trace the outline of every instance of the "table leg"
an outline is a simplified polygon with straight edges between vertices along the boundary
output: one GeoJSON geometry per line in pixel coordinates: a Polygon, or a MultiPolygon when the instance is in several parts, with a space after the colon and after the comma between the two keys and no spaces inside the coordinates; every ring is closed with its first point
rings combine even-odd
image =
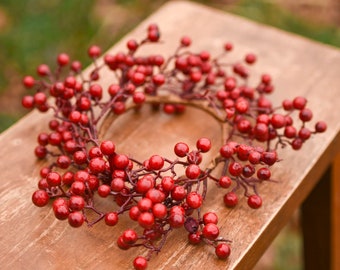
{"type": "Polygon", "coordinates": [[[304,269],[309,270],[331,269],[331,256],[332,258],[331,249],[331,182],[332,168],[329,168],[303,203],[301,209],[302,219],[301,217],[303,234],[304,252],[304,269]]]}
{"type": "Polygon", "coordinates": [[[331,238],[332,244],[332,270],[340,270],[340,152],[336,157],[333,163],[332,172],[331,178],[332,177],[332,214],[332,240],[331,238]]]}

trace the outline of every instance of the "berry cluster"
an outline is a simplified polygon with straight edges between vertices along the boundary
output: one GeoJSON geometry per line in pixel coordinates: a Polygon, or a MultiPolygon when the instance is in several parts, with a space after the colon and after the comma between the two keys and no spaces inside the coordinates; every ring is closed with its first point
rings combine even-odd
{"type": "Polygon", "coordinates": [[[38,189],[32,195],[32,202],[39,207],[47,205],[51,199],[54,216],[60,220],[67,220],[72,227],[79,227],[86,222],[90,227],[101,220],[111,227],[118,223],[120,215],[126,213],[138,226],[140,230],[127,229],[117,239],[118,248],[145,247],[148,251],[145,256],[138,256],[133,263],[135,269],[145,269],[152,255],[160,251],[170,232],[183,227],[188,233],[188,241],[193,244],[205,243],[214,247],[216,255],[222,259],[227,259],[231,251],[229,241],[219,235],[218,218],[214,212],[201,213],[201,208],[205,200],[209,183],[213,183],[226,192],[224,202],[227,207],[234,207],[238,204],[239,188],[243,190],[250,208],[259,208],[263,203],[257,189],[259,183],[271,180],[271,166],[279,161],[277,149],[289,145],[297,151],[313,134],[326,131],[326,123],[319,121],[313,130],[306,126],[312,118],[312,111],[306,107],[307,99],[300,97],[283,101],[281,106],[274,108],[266,96],[274,90],[271,78],[268,74],[263,74],[256,86],[250,86],[248,82],[250,66],[256,62],[256,55],[249,53],[238,63],[226,63],[223,59],[233,48],[232,43],[225,43],[222,54],[214,58],[207,50],[196,53],[189,51],[191,40],[187,35],[181,39],[178,47],[170,57],[165,58],[161,55],[137,55],[138,48],[147,44],[160,42],[160,31],[156,24],[151,24],[147,30],[146,37],[140,41],[132,39],[127,42],[127,52],[104,55],[101,63],[101,49],[97,46],[90,47],[88,53],[95,65],[87,78],[82,72],[82,64],[78,61],[71,61],[69,55],[63,53],[58,55],[55,71],[43,63],[37,69],[39,80],[27,75],[22,82],[26,88],[35,89],[34,93],[23,97],[22,104],[25,108],[37,108],[40,112],[53,111],[53,117],[48,124],[50,131],[38,134],[35,154],[39,159],[48,158],[49,166],[41,168],[38,189]],[[109,140],[101,140],[99,133],[112,116],[117,116],[132,108],[137,110],[144,104],[150,104],[168,114],[184,113],[187,106],[195,106],[211,114],[221,123],[224,137],[219,151],[206,168],[201,165],[203,155],[210,151],[212,144],[208,137],[198,139],[195,148],[191,149],[185,142],[179,142],[172,147],[177,158],[171,159],[156,154],[141,161],[118,151],[114,142],[109,140]],[[99,210],[95,203],[97,196],[115,201],[116,209],[111,211],[99,210]],[[99,81],[102,68],[108,68],[114,74],[112,83],[105,90],[99,81]],[[297,115],[295,124],[293,114],[297,110],[297,115]]]}

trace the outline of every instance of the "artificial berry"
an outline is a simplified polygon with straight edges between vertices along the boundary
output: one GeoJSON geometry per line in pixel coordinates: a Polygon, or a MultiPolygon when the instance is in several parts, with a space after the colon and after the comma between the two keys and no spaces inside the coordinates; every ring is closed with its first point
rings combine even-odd
{"type": "Polygon", "coordinates": [[[254,194],[254,195],[249,196],[247,202],[249,206],[250,207],[254,209],[260,208],[262,204],[262,200],[260,196],[254,194]]]}
{"type": "Polygon", "coordinates": [[[106,213],[105,217],[105,221],[106,225],[111,226],[113,226],[117,224],[118,222],[118,214],[115,212],[109,212],[107,213],[106,213]]]}
{"type": "Polygon", "coordinates": [[[147,268],[148,262],[147,264],[147,260],[146,258],[142,256],[139,256],[135,258],[133,262],[134,269],[139,270],[145,270],[147,268]]]}
{"type": "Polygon", "coordinates": [[[48,193],[44,190],[38,190],[34,192],[32,196],[32,201],[36,206],[41,207],[42,207],[48,204],[49,198],[49,197],[48,193]]]}
{"type": "Polygon", "coordinates": [[[238,198],[236,194],[237,193],[231,192],[229,192],[224,195],[224,203],[227,207],[231,207],[231,208],[236,206],[238,202],[238,198]]]}
{"type": "Polygon", "coordinates": [[[219,230],[216,224],[214,223],[208,223],[203,227],[202,234],[205,238],[206,238],[210,240],[214,240],[218,237],[219,233],[219,230]]]}
{"type": "Polygon", "coordinates": [[[215,248],[215,254],[216,254],[218,258],[223,259],[225,259],[229,257],[231,252],[230,246],[227,244],[225,243],[222,243],[218,244],[215,248]]]}

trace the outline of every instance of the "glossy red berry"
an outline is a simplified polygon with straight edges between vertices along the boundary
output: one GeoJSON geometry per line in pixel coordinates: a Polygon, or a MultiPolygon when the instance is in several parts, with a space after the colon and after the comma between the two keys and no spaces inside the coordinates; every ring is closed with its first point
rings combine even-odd
{"type": "Polygon", "coordinates": [[[327,127],[327,124],[325,122],[321,121],[320,121],[316,123],[315,126],[315,131],[321,133],[325,131],[326,131],[327,127]]]}
{"type": "Polygon", "coordinates": [[[209,151],[211,148],[211,141],[207,138],[201,138],[197,141],[196,145],[197,149],[204,153],[209,151]]]}
{"type": "Polygon", "coordinates": [[[147,260],[146,258],[142,256],[139,256],[134,259],[133,264],[135,270],[144,270],[147,268],[148,262],[147,264],[147,260]]]}
{"type": "Polygon", "coordinates": [[[296,109],[300,110],[304,109],[304,106],[305,108],[307,102],[306,98],[302,97],[299,96],[299,97],[294,98],[293,103],[293,107],[296,109]]]}
{"type": "Polygon", "coordinates": [[[219,234],[219,230],[216,224],[212,223],[208,223],[203,227],[202,234],[204,237],[210,240],[215,240],[217,238],[219,234]]]}
{"type": "Polygon", "coordinates": [[[254,194],[254,195],[249,196],[247,202],[249,206],[250,207],[254,209],[256,209],[260,208],[262,204],[262,200],[260,196],[254,194]]]}
{"type": "Polygon", "coordinates": [[[68,222],[71,226],[77,228],[75,227],[80,227],[84,222],[85,219],[83,214],[80,212],[73,212],[69,214],[68,218],[68,222]]]}
{"type": "Polygon", "coordinates": [[[231,252],[230,246],[227,244],[225,243],[222,243],[218,244],[215,248],[215,253],[219,259],[225,259],[229,257],[231,252]]]}
{"type": "Polygon", "coordinates": [[[151,170],[161,170],[159,169],[163,168],[164,164],[164,158],[158,155],[154,155],[152,156],[151,156],[148,163],[150,171],[151,170]]]}
{"type": "Polygon", "coordinates": [[[152,228],[152,227],[154,224],[154,215],[152,213],[148,212],[144,212],[140,214],[138,218],[138,222],[141,227],[148,229],[152,228]]]}
{"type": "Polygon", "coordinates": [[[202,195],[196,192],[191,192],[187,194],[186,198],[186,202],[188,205],[190,207],[194,209],[201,207],[203,200],[202,195]]]}
{"type": "Polygon", "coordinates": [[[190,46],[191,42],[191,41],[190,37],[186,36],[183,36],[180,41],[182,46],[185,47],[186,47],[190,46]]]}
{"type": "Polygon", "coordinates": [[[218,218],[216,214],[212,212],[208,212],[204,214],[203,217],[203,222],[205,225],[209,223],[217,224],[218,222],[218,218]]]}
{"type": "Polygon", "coordinates": [[[65,53],[60,53],[62,54],[59,54],[57,58],[57,62],[60,66],[64,66],[68,64],[70,60],[69,55],[65,53]]]}
{"type": "Polygon", "coordinates": [[[88,55],[92,58],[96,58],[100,56],[101,52],[101,51],[100,47],[96,45],[92,45],[88,50],[88,55]]]}
{"type": "Polygon", "coordinates": [[[129,229],[123,232],[122,236],[124,243],[128,244],[126,245],[131,245],[135,243],[138,239],[138,236],[135,230],[129,229]]]}
{"type": "Polygon", "coordinates": [[[111,226],[113,226],[117,224],[119,219],[118,216],[119,215],[115,212],[110,212],[106,213],[105,217],[105,221],[106,225],[111,226]]]}
{"type": "Polygon", "coordinates": [[[189,146],[186,143],[180,142],[175,145],[174,150],[175,154],[179,157],[184,157],[188,154],[189,150],[189,146]]]}
{"type": "Polygon", "coordinates": [[[41,207],[42,207],[48,204],[49,200],[49,196],[47,192],[44,190],[38,190],[34,192],[32,196],[32,201],[36,206],[41,207]]]}
{"type": "Polygon", "coordinates": [[[237,205],[238,201],[238,195],[237,197],[236,193],[232,192],[229,192],[224,195],[224,202],[227,207],[235,207],[237,205]]]}
{"type": "Polygon", "coordinates": [[[81,211],[84,207],[85,205],[85,201],[83,197],[78,195],[72,195],[71,197],[70,195],[68,206],[69,204],[69,208],[73,211],[81,211]]]}
{"type": "Polygon", "coordinates": [[[195,164],[191,164],[186,168],[185,172],[186,176],[190,179],[197,179],[200,175],[201,174],[201,170],[199,166],[195,164]]]}

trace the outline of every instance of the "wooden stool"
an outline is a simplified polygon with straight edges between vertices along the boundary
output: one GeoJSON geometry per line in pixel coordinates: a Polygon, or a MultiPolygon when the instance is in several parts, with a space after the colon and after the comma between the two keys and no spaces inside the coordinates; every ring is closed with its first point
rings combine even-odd
{"type": "MultiPolygon", "coordinates": [[[[187,244],[185,230],[180,230],[172,234],[162,251],[150,261],[148,269],[251,269],[275,237],[291,217],[293,212],[302,205],[303,223],[307,269],[340,269],[340,222],[339,218],[340,204],[340,157],[340,112],[340,50],[235,16],[190,2],[174,1],[166,4],[112,48],[111,53],[123,50],[128,37],[142,38],[149,23],[157,23],[160,27],[164,44],[156,45],[160,54],[170,54],[176,47],[181,36],[188,35],[193,39],[193,48],[209,50],[218,54],[227,40],[235,44],[235,55],[239,58],[249,51],[259,55],[259,61],[253,69],[254,77],[264,72],[271,74],[277,91],[270,97],[274,102],[300,95],[306,96],[317,120],[325,120],[329,126],[327,132],[313,138],[299,151],[288,150],[279,155],[284,159],[274,168],[273,176],[279,183],[266,183],[259,188],[265,204],[256,211],[248,208],[244,198],[236,209],[230,210],[224,207],[221,193],[217,193],[207,206],[220,216],[221,235],[232,240],[232,253],[228,261],[218,260],[209,246],[192,246],[187,244]]],[[[144,251],[136,249],[121,252],[116,245],[116,240],[127,221],[115,228],[110,228],[101,223],[91,228],[74,229],[64,222],[56,220],[50,208],[37,209],[31,202],[31,194],[35,189],[42,161],[37,161],[33,154],[37,134],[47,129],[47,116],[33,111],[0,135],[1,162],[0,167],[0,201],[1,205],[0,222],[0,269],[131,269],[133,257],[144,251]]],[[[119,150],[131,149],[123,139],[127,133],[130,142],[138,139],[145,130],[145,125],[157,122],[156,138],[172,129],[180,122],[175,140],[196,140],[208,125],[212,131],[207,135],[218,141],[219,135],[214,130],[213,120],[202,121],[200,111],[197,116],[187,115],[181,120],[174,120],[164,115],[151,115],[147,123],[142,123],[134,116],[128,115],[117,121],[132,121],[134,127],[119,133],[116,126],[106,137],[116,133],[119,150]],[[188,123],[201,130],[193,133],[188,123]],[[131,134],[132,128],[136,134],[131,134]]],[[[157,151],[169,151],[168,147],[172,145],[168,140],[157,146],[157,151]]],[[[150,150],[141,148],[137,155],[148,156],[150,150]]],[[[155,46],[146,47],[145,52],[154,52],[155,46]]],[[[104,83],[111,79],[103,77],[104,83]]]]}

